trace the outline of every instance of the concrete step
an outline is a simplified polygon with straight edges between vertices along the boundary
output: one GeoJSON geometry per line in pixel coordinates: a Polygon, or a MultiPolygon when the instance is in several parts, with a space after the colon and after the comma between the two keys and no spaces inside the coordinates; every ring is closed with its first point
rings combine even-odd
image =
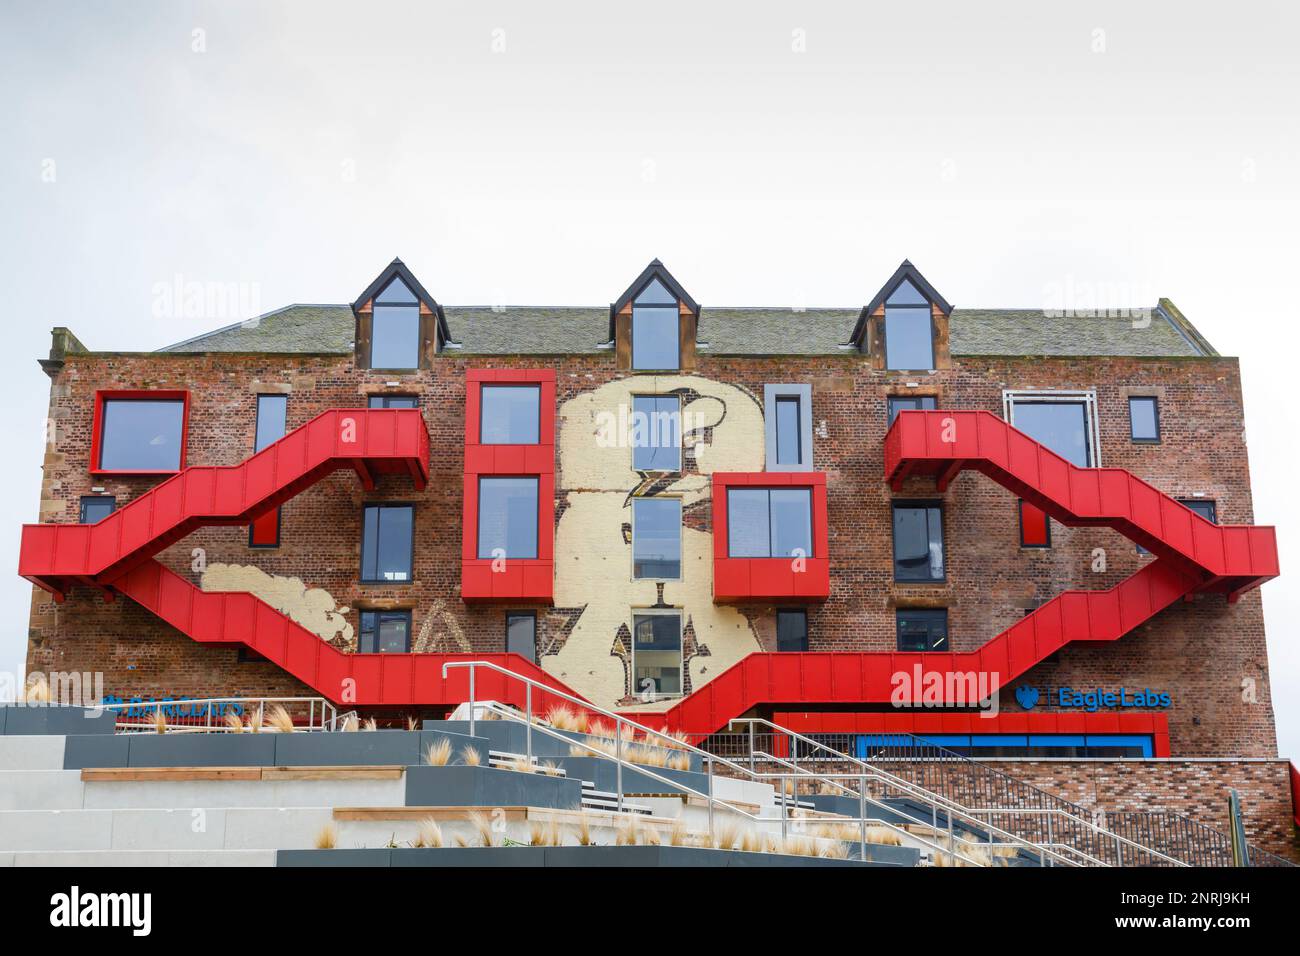
{"type": "Polygon", "coordinates": [[[275,865],[276,850],[188,850],[172,851],[74,850],[70,851],[31,851],[7,853],[0,851],[0,867],[73,867],[78,868],[101,867],[270,867],[275,865]]]}
{"type": "MultiPolygon", "coordinates": [[[[84,806],[84,785],[78,770],[33,770],[0,770],[0,812],[30,809],[46,809],[50,810],[79,809],[84,806]]],[[[2,740],[23,738],[0,738],[2,740]]]]}
{"type": "Polygon", "coordinates": [[[0,736],[0,768],[7,770],[62,770],[64,765],[65,736],[0,736]]]}
{"type": "Polygon", "coordinates": [[[406,801],[406,781],[399,779],[243,780],[221,781],[159,779],[148,781],[126,781],[94,780],[85,782],[84,807],[90,809],[163,809],[217,807],[256,807],[271,808],[337,806],[403,806],[406,801]]]}
{"type": "Polygon", "coordinates": [[[268,808],[235,808],[40,810],[0,812],[0,852],[27,851],[81,851],[94,850],[151,851],[310,848],[321,831],[332,820],[333,810],[329,807],[268,808]]]}

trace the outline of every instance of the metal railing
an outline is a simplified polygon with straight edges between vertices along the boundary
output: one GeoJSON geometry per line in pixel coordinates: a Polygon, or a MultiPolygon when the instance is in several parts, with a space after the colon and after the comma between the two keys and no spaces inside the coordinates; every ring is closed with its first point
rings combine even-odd
{"type": "MultiPolygon", "coordinates": [[[[821,767],[842,763],[875,767],[968,808],[970,812],[1040,845],[1069,848],[1078,855],[1113,865],[1232,866],[1231,843],[1225,834],[1174,811],[1105,811],[1086,808],[966,756],[910,734],[845,734],[804,736],[758,717],[733,720],[732,726],[746,725],[746,732],[711,735],[700,744],[738,759],[756,753],[787,753],[796,765],[806,763],[821,767]],[[863,758],[844,752],[860,746],[866,750],[863,758]],[[826,741],[850,743],[841,751],[826,741]]],[[[1276,855],[1251,845],[1249,852],[1252,865],[1273,866],[1295,865],[1276,855]]]]}
{"type": "MultiPolygon", "coordinates": [[[[797,798],[792,807],[787,800],[787,781],[793,784],[796,795],[799,779],[806,779],[819,786],[842,786],[828,777],[795,765],[789,772],[762,773],[641,724],[531,678],[487,661],[444,662],[441,673],[445,680],[451,668],[468,668],[469,734],[475,736],[479,707],[501,719],[521,721],[525,726],[525,759],[530,767],[534,762],[532,735],[537,732],[616,763],[616,808],[623,810],[623,774],[626,769],[707,801],[709,834],[715,836],[715,808],[720,805],[755,824],[772,820],[749,812],[742,807],[717,797],[714,791],[715,763],[737,775],[770,786],[775,779],[779,784],[779,823],[783,840],[792,821],[805,824],[791,815],[799,807],[797,798]],[[614,754],[591,745],[586,741],[551,728],[533,712],[533,688],[613,723],[614,754]],[[658,774],[648,766],[632,762],[624,752],[625,741],[640,733],[643,741],[660,740],[666,748],[698,755],[706,769],[707,789],[696,790],[682,781],[658,774]],[[476,670],[484,668],[524,684],[525,702],[523,713],[493,701],[478,702],[476,691],[476,670]]],[[[903,789],[913,799],[932,806],[936,821],[941,813],[948,823],[947,847],[937,841],[896,826],[879,816],[868,817],[865,812],[868,805],[894,816],[893,808],[869,795],[864,778],[881,776],[875,769],[852,775],[864,779],[859,795],[859,816],[837,815],[834,823],[859,825],[862,859],[866,859],[867,825],[885,827],[907,841],[921,844],[932,851],[979,867],[991,864],[969,851],[971,842],[955,833],[951,822],[959,816],[969,828],[988,832],[991,842],[977,844],[990,850],[1001,843],[1029,853],[1045,864],[1077,865],[1078,857],[1047,846],[1034,844],[965,812],[962,808],[901,780],[890,780],[891,785],[903,789]]]]}
{"type": "Polygon", "coordinates": [[[295,731],[313,732],[337,730],[341,722],[335,706],[322,697],[217,697],[104,703],[98,706],[117,714],[116,727],[117,733],[157,733],[159,713],[166,720],[166,733],[215,733],[238,732],[226,722],[229,714],[238,715],[245,726],[254,714],[260,714],[264,731],[272,731],[265,721],[275,706],[283,707],[293,720],[295,731]]]}

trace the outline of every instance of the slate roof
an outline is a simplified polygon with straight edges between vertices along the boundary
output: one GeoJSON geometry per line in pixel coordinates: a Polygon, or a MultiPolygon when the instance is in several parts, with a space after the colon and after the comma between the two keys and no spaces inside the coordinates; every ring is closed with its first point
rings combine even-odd
{"type": "MultiPolygon", "coordinates": [[[[1129,318],[1046,317],[1040,310],[994,309],[955,309],[950,316],[951,351],[953,355],[1178,357],[1216,354],[1176,309],[1163,300],[1146,323],[1129,318]]],[[[597,354],[609,351],[608,307],[444,307],[455,354],[597,354]]],[[[714,308],[702,307],[698,333],[701,355],[804,355],[852,353],[846,346],[862,308],[714,308]]],[[[350,353],[353,349],[354,317],[350,306],[345,305],[294,305],[160,349],[164,352],[350,353]]]]}

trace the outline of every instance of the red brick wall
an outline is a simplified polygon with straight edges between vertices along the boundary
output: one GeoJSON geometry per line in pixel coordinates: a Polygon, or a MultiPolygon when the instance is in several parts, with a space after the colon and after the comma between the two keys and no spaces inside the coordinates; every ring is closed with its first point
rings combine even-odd
{"type": "MultiPolygon", "coordinates": [[[[1109,529],[1054,529],[1051,550],[1020,550],[1014,498],[979,474],[964,474],[943,494],[949,583],[935,587],[893,585],[888,486],[881,480],[886,390],[916,377],[874,370],[857,354],[807,358],[731,359],[701,355],[697,374],[748,388],[760,403],[765,382],[813,383],[814,466],[828,474],[832,574],[830,599],[809,613],[812,650],[888,650],[894,647],[893,603],[903,597],[937,599],[949,604],[953,648],[972,649],[1066,587],[1108,588],[1140,566],[1132,544],[1109,529]],[[1106,549],[1106,572],[1091,572],[1092,550],[1106,549]]],[[[617,377],[612,356],[489,359],[443,355],[432,369],[402,378],[402,391],[419,391],[432,441],[432,477],[426,492],[415,494],[407,478],[387,477],[368,495],[351,474],[336,474],[285,505],[280,549],[249,551],[245,529],[204,529],[164,553],[163,563],[188,574],[191,548],[203,547],[208,561],[248,564],[328,590],[356,623],[358,606],[411,606],[416,634],[433,614],[439,650],[456,650],[458,632],[473,651],[504,649],[504,608],[466,608],[458,598],[465,367],[514,365],[557,369],[559,402],[617,377]],[[417,501],[415,575],[410,586],[359,586],[361,501],[417,501]]],[[[1252,514],[1237,363],[1233,360],[958,359],[955,367],[925,379],[941,390],[940,407],[984,408],[1000,413],[1002,388],[1097,389],[1103,464],[1129,468],[1172,495],[1202,492],[1216,500],[1220,521],[1250,522],[1252,514]],[[1153,390],[1161,395],[1162,445],[1136,446],[1129,443],[1126,389],[1153,390]]],[[[57,439],[46,460],[40,514],[45,521],[77,521],[78,497],[100,483],[122,503],[156,483],[144,478],[91,479],[87,472],[94,390],[109,387],[192,389],[188,462],[232,465],[252,452],[256,393],[288,390],[290,429],[329,407],[363,406],[365,394],[398,377],[356,369],[348,356],[70,355],[51,392],[57,439]]],[[[1113,646],[1066,648],[1023,679],[1044,686],[1153,688],[1171,693],[1170,739],[1174,755],[1275,756],[1276,748],[1259,591],[1231,607],[1215,596],[1174,607],[1113,646]],[[1243,681],[1254,681],[1254,703],[1243,694],[1243,681]]],[[[76,590],[62,606],[37,593],[31,620],[30,670],[104,670],[108,692],[122,695],[307,694],[312,692],[267,663],[238,663],[234,651],[199,647],[124,600],[109,604],[87,590],[76,590]]],[[[556,608],[540,615],[539,645],[562,635],[579,609],[556,608]]],[[[771,640],[770,608],[749,608],[765,640],[771,640]]],[[[936,497],[932,481],[917,479],[900,496],[936,497]]],[[[1016,707],[1009,691],[1002,705],[1016,707]]]]}

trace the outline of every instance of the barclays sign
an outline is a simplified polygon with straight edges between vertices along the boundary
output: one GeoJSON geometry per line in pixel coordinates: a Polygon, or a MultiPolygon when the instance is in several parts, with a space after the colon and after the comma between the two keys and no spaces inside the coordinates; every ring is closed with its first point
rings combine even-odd
{"type": "MultiPolygon", "coordinates": [[[[1063,710],[1078,709],[1091,713],[1103,709],[1153,708],[1160,709],[1171,707],[1171,695],[1166,692],[1158,692],[1147,688],[1135,691],[1122,687],[1115,691],[1107,691],[1100,688],[1088,691],[1076,690],[1067,686],[1061,686],[1046,695],[1047,702],[1063,710]]],[[[1026,710],[1034,708],[1044,696],[1036,686],[1022,685],[1015,689],[1015,697],[1019,705],[1026,710]]]]}

